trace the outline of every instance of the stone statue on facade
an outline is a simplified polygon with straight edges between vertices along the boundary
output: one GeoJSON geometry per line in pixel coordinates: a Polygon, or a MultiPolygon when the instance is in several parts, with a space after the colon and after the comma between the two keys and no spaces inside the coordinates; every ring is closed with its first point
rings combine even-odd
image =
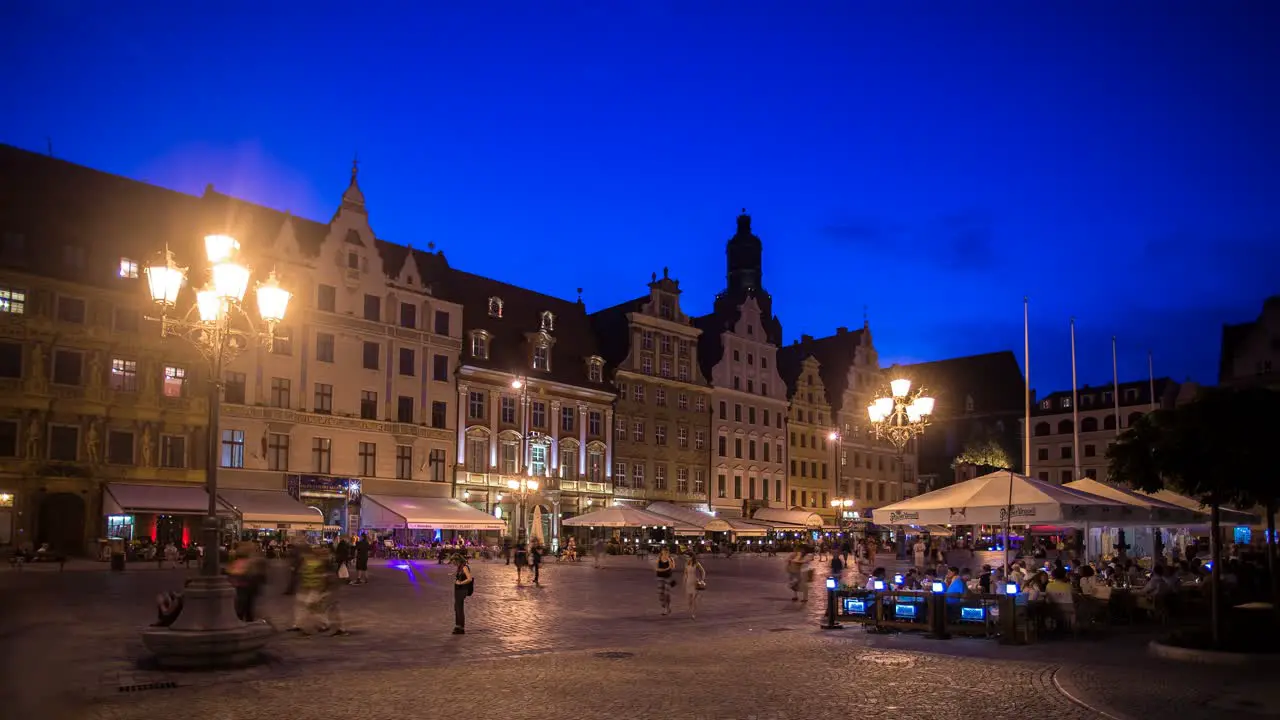
{"type": "Polygon", "coordinates": [[[42,350],[40,344],[33,344],[30,353],[30,367],[27,379],[29,389],[38,392],[42,392],[46,387],[46,368],[42,350]]]}
{"type": "Polygon", "coordinates": [[[37,415],[32,417],[27,429],[26,446],[26,458],[33,460],[39,458],[39,449],[40,445],[42,424],[39,416],[37,415]]]}
{"type": "Polygon", "coordinates": [[[88,387],[92,389],[97,389],[101,388],[103,381],[103,376],[101,358],[100,353],[95,352],[90,353],[88,381],[88,387]]]}
{"type": "Polygon", "coordinates": [[[85,443],[86,453],[90,464],[95,465],[99,464],[99,435],[96,421],[92,420],[88,424],[86,432],[85,443]]]}
{"type": "Polygon", "coordinates": [[[141,436],[141,465],[144,467],[152,467],[152,462],[153,445],[152,443],[150,427],[144,425],[141,436]]]}

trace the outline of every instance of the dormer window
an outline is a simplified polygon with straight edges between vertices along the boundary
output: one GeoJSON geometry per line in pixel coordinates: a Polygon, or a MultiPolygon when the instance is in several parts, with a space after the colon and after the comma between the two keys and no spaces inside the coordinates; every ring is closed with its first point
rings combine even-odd
{"type": "Polygon", "coordinates": [[[590,358],[588,361],[588,378],[589,382],[594,382],[598,383],[603,381],[603,362],[598,358],[590,358]]]}
{"type": "Polygon", "coordinates": [[[1052,409],[1052,400],[1047,399],[1041,402],[1041,409],[1052,409]]]}
{"type": "Polygon", "coordinates": [[[668,320],[675,320],[675,305],[673,297],[669,295],[663,294],[659,296],[659,317],[668,320]]]}
{"type": "Polygon", "coordinates": [[[358,253],[354,252],[348,252],[347,257],[347,265],[348,269],[357,270],[360,268],[360,259],[358,253]]]}
{"type": "Polygon", "coordinates": [[[488,313],[491,318],[503,318],[503,302],[500,298],[495,296],[496,297],[490,297],[488,303],[488,313]]]}
{"type": "Polygon", "coordinates": [[[541,315],[541,325],[540,330],[543,332],[554,332],[554,324],[555,318],[554,314],[548,311],[544,311],[541,315]]]}
{"type": "Polygon", "coordinates": [[[533,356],[533,370],[549,371],[550,351],[549,347],[545,345],[538,345],[534,347],[533,356]]]}
{"type": "Polygon", "coordinates": [[[488,359],[489,354],[488,341],[488,335],[482,331],[474,331],[471,336],[471,356],[478,359],[488,359]]]}
{"type": "Polygon", "coordinates": [[[965,403],[965,413],[973,413],[975,408],[974,403],[972,396],[966,396],[965,403]]]}

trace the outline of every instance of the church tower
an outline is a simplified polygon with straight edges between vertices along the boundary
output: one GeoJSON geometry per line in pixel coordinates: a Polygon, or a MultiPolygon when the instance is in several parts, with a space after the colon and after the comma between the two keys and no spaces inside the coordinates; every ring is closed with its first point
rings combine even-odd
{"type": "Polygon", "coordinates": [[[744,209],[737,219],[737,232],[726,244],[727,266],[727,291],[732,294],[753,292],[764,294],[762,279],[762,241],[751,232],[751,218],[744,209]]]}

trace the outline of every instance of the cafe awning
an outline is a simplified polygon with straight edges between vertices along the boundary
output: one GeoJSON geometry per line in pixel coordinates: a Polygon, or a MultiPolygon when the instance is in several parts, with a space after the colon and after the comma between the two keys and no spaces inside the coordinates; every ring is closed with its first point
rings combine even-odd
{"type": "Polygon", "coordinates": [[[1140,514],[1137,508],[1007,471],[998,471],[876,509],[875,516],[877,524],[892,525],[912,525],[957,524],[961,525],[1002,524],[1007,521],[1014,525],[1053,523],[1073,525],[1084,522],[1128,524],[1140,514]]]}
{"type": "Polygon", "coordinates": [[[361,527],[372,529],[395,529],[399,528],[445,530],[502,530],[506,527],[503,521],[458,500],[450,498],[429,498],[364,494],[361,503],[361,527]]]}
{"type": "Polygon", "coordinates": [[[645,511],[625,505],[614,505],[600,510],[583,514],[563,521],[564,526],[577,527],[606,527],[629,528],[664,527],[675,527],[678,523],[670,518],[645,511]]]}
{"type": "Polygon", "coordinates": [[[725,521],[729,526],[731,531],[738,537],[761,537],[766,535],[770,529],[768,525],[749,521],[742,519],[733,518],[725,521]]]}
{"type": "MultiPolygon", "coordinates": [[[[169,485],[131,484],[127,483],[109,483],[104,487],[103,500],[103,514],[108,515],[120,515],[142,513],[173,515],[204,515],[208,513],[209,497],[203,484],[169,485]]],[[[218,505],[218,514],[232,514],[232,510],[220,501],[218,505]]]]}
{"type": "Polygon", "coordinates": [[[676,521],[678,534],[680,525],[693,526],[699,528],[699,532],[722,532],[731,530],[728,522],[711,514],[665,502],[653,502],[644,511],[676,521]]]}
{"type": "Polygon", "coordinates": [[[320,511],[306,506],[283,491],[228,489],[219,491],[219,498],[239,513],[244,528],[263,529],[308,530],[323,530],[325,518],[320,511]]]}
{"type": "Polygon", "coordinates": [[[1121,504],[1130,505],[1144,510],[1151,524],[1161,526],[1177,526],[1205,522],[1208,517],[1192,509],[1173,504],[1133,490],[1090,478],[1083,478],[1076,481],[1064,484],[1063,487],[1082,492],[1121,504]]]}
{"type": "Polygon", "coordinates": [[[813,529],[821,529],[824,523],[821,516],[816,513],[805,510],[793,510],[778,508],[762,508],[755,511],[751,520],[764,523],[776,529],[786,530],[813,529]]]}

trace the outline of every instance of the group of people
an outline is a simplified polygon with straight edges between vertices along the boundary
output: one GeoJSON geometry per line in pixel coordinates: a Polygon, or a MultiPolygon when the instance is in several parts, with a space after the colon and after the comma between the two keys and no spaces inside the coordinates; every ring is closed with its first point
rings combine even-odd
{"type": "MultiPolygon", "coordinates": [[[[684,554],[684,564],[681,572],[690,618],[695,620],[700,593],[706,589],[706,569],[691,549],[684,554]]],[[[674,577],[676,563],[668,547],[664,545],[659,551],[656,561],[655,569],[658,586],[658,597],[662,615],[670,615],[672,602],[671,589],[677,585],[677,581],[674,577]]]]}

